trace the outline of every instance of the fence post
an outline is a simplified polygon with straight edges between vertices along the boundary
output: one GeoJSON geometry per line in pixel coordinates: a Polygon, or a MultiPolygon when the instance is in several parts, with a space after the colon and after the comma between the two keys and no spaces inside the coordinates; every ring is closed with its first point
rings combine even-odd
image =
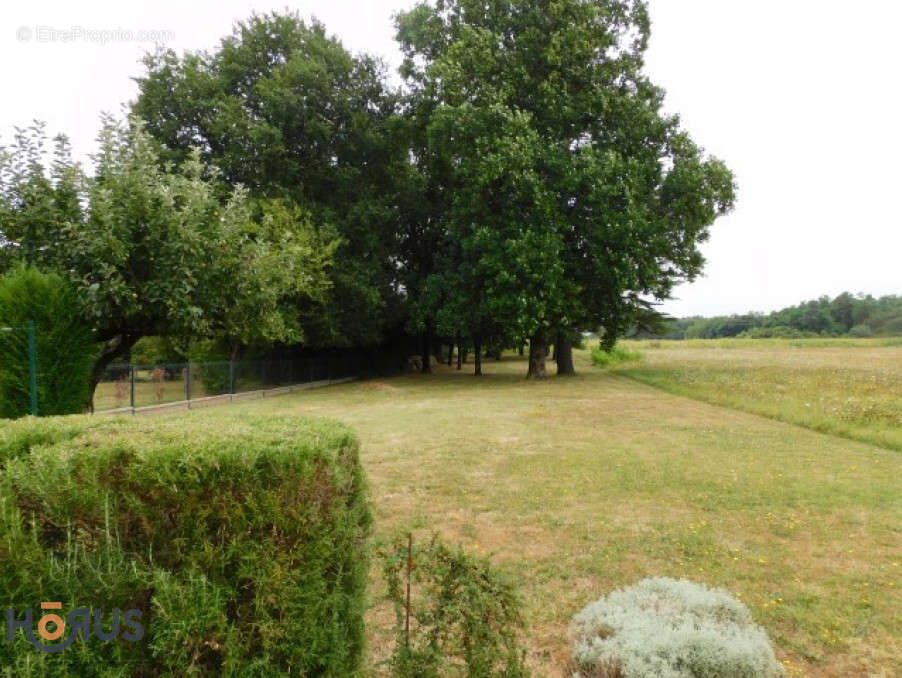
{"type": "Polygon", "coordinates": [[[186,362],[185,375],[185,380],[186,400],[189,402],[188,406],[190,409],[191,391],[191,372],[190,361],[186,362]]]}
{"type": "Polygon", "coordinates": [[[28,320],[26,328],[28,348],[29,370],[30,409],[33,416],[38,416],[37,381],[36,339],[36,334],[34,321],[28,320]]]}
{"type": "Polygon", "coordinates": [[[130,394],[129,399],[130,403],[130,407],[134,410],[135,406],[135,366],[133,363],[129,363],[130,383],[130,394]]]}
{"type": "Polygon", "coordinates": [[[235,392],[234,387],[234,360],[229,359],[229,386],[228,391],[230,395],[234,395],[235,392]]]}

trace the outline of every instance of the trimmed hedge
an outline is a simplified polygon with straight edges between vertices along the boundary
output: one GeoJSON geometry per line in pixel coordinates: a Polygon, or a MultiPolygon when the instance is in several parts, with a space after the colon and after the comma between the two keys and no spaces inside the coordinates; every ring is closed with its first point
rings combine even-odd
{"type": "Polygon", "coordinates": [[[15,607],[20,620],[31,607],[38,622],[42,601],[61,601],[63,612],[77,608],[141,610],[145,637],[137,642],[82,640],[54,655],[34,649],[19,629],[12,644],[0,635],[0,670],[16,677],[37,676],[354,676],[359,672],[363,648],[363,619],[370,520],[356,437],[343,425],[323,420],[237,416],[227,420],[187,415],[157,419],[29,418],[0,425],[0,600],[4,632],[7,607],[15,607]]]}
{"type": "Polygon", "coordinates": [[[78,314],[78,296],[68,281],[58,274],[20,265],[0,278],[0,326],[13,326],[13,331],[0,331],[0,418],[16,418],[30,414],[29,350],[25,326],[30,320],[35,324],[38,414],[43,416],[80,413],[84,411],[89,393],[89,379],[97,349],[91,329],[78,314]]]}

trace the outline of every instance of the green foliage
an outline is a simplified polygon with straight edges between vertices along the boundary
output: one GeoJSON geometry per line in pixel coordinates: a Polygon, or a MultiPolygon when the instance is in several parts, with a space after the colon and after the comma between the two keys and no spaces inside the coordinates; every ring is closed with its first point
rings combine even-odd
{"type": "Polygon", "coordinates": [[[15,643],[0,643],[0,664],[16,676],[84,675],[99,676],[328,676],[339,678],[358,675],[363,647],[364,594],[368,567],[365,542],[371,526],[356,438],[343,426],[319,419],[231,417],[228,422],[187,417],[144,420],[83,418],[23,419],[0,427],[0,599],[20,611],[46,600],[61,601],[65,610],[77,607],[141,609],[145,635],[141,642],[79,643],[55,655],[34,650],[19,631],[15,643]]]}
{"type": "MultiPolygon", "coordinates": [[[[213,52],[190,52],[180,57],[170,49],[147,57],[145,74],[137,79],[140,92],[132,111],[147,121],[148,132],[165,147],[164,159],[183,163],[197,146],[203,149],[203,160],[218,169],[227,185],[243,184],[255,200],[279,202],[282,213],[275,212],[283,234],[304,234],[308,220],[333,248],[342,265],[328,270],[329,285],[321,297],[300,300],[307,344],[369,343],[378,340],[396,295],[391,285],[393,271],[394,171],[406,161],[404,150],[391,133],[396,104],[384,81],[382,64],[366,55],[353,55],[316,20],[307,23],[295,12],[256,14],[238,24],[213,52]]],[[[272,275],[280,275],[277,267],[266,267],[272,275]]]]}
{"type": "Polygon", "coordinates": [[[750,314],[743,316],[735,315],[727,317],[703,318],[696,319],[685,331],[685,339],[707,339],[739,335],[753,328],[760,323],[760,317],[750,314]]]}
{"type": "Polygon", "coordinates": [[[62,226],[69,222],[77,222],[81,219],[82,207],[81,202],[85,189],[84,176],[79,166],[72,161],[70,145],[66,137],[61,134],[54,139],[53,161],[49,168],[45,168],[46,140],[45,124],[37,122],[27,128],[16,128],[12,146],[0,149],[0,247],[7,262],[18,260],[31,265],[47,266],[57,264],[56,257],[62,226]]]}
{"type": "Polygon", "coordinates": [[[720,161],[705,156],[673,118],[662,113],[663,92],[646,79],[641,67],[650,27],[645,3],[628,0],[521,2],[517,0],[448,0],[434,5],[423,3],[397,17],[398,38],[406,59],[401,69],[410,90],[409,116],[415,129],[413,154],[422,183],[423,201],[435,207],[422,218],[423,230],[439,251],[430,274],[441,293],[417,297],[421,313],[437,315],[439,326],[455,326],[446,317],[461,318],[454,329],[469,328],[473,334],[499,334],[511,344],[533,336],[535,345],[543,345],[558,332],[602,328],[613,337],[647,309],[644,297],[666,298],[675,282],[698,275],[704,261],[698,249],[716,218],[731,209],[734,199],[733,176],[720,161]]]}
{"type": "Polygon", "coordinates": [[[58,274],[42,272],[21,264],[0,278],[0,327],[10,327],[8,331],[0,331],[0,418],[14,418],[30,413],[29,357],[26,324],[33,320],[35,327],[38,404],[39,415],[68,414],[82,412],[88,392],[88,379],[96,352],[93,334],[84,321],[73,311],[79,303],[72,286],[58,274]]]}
{"type": "Polygon", "coordinates": [[[244,188],[223,188],[218,173],[205,165],[195,148],[177,166],[162,164],[157,145],[138,118],[125,124],[106,118],[100,133],[95,175],[87,178],[70,159],[66,146],[58,146],[49,174],[43,164],[45,137],[38,126],[8,154],[0,157],[0,211],[4,216],[2,236],[14,242],[27,261],[31,252],[38,252],[40,261],[66,273],[76,288],[77,302],[68,313],[78,313],[96,329],[97,339],[103,344],[95,365],[95,378],[111,360],[124,355],[141,337],[149,335],[186,339],[220,334],[236,341],[298,341],[304,337],[297,304],[320,298],[328,285],[325,272],[335,246],[329,238],[321,241],[305,216],[281,209],[278,204],[251,204],[244,188]],[[38,186],[48,202],[66,207],[33,218],[28,199],[38,186]],[[297,218],[298,223],[289,230],[284,222],[297,218]]]}
{"type": "Polygon", "coordinates": [[[623,363],[640,361],[643,357],[641,352],[624,347],[620,345],[615,345],[609,351],[599,347],[594,348],[591,353],[591,359],[594,366],[601,367],[612,367],[623,363]]]}
{"type": "Polygon", "coordinates": [[[698,275],[704,263],[699,247],[715,220],[733,207],[734,178],[724,163],[707,155],[663,108],[664,92],[649,80],[642,67],[650,29],[647,7],[641,0],[488,0],[445,0],[420,4],[397,16],[397,37],[404,55],[402,93],[391,91],[381,63],[365,55],[352,55],[316,21],[305,22],[293,12],[252,15],[210,52],[161,51],[148,57],[132,112],[142,120],[125,129],[108,122],[102,130],[96,177],[88,178],[71,161],[63,139],[50,173],[40,164],[44,131],[22,132],[12,153],[2,156],[0,260],[16,250],[69,272],[104,345],[101,362],[121,356],[143,335],[225,339],[230,351],[282,342],[322,346],[374,345],[396,327],[423,334],[423,339],[460,337],[493,344],[545,346],[557,337],[600,328],[607,347],[629,326],[647,327],[660,322],[647,300],[667,298],[674,284],[698,275]]]}
{"type": "Polygon", "coordinates": [[[753,327],[736,335],[739,338],[764,339],[770,338],[779,339],[796,339],[819,336],[817,334],[800,330],[793,327],[777,325],[768,327],[753,327]]]}
{"type": "Polygon", "coordinates": [[[146,336],[137,341],[130,351],[130,362],[141,365],[151,365],[181,362],[185,359],[182,349],[169,338],[156,336],[146,336]]]}
{"type": "Polygon", "coordinates": [[[477,558],[443,544],[435,537],[423,546],[415,542],[411,550],[407,537],[397,537],[383,555],[383,571],[387,584],[388,596],[395,613],[395,648],[391,658],[392,675],[401,678],[525,678],[529,675],[523,663],[524,652],[518,644],[518,635],[523,626],[519,600],[511,583],[491,566],[487,559],[477,558]],[[411,595],[408,604],[407,583],[411,584],[411,595]],[[409,612],[409,633],[405,631],[409,612]]]}
{"type": "Polygon", "coordinates": [[[878,298],[868,295],[856,295],[845,292],[832,299],[826,296],[766,314],[757,314],[671,319],[662,327],[646,329],[634,327],[627,333],[631,338],[712,339],[731,337],[754,338],[802,338],[820,336],[846,336],[857,337],[902,335],[902,296],[890,295],[878,298]]]}
{"type": "Polygon", "coordinates": [[[573,678],[763,678],[781,678],[785,673],[776,658],[765,631],[753,623],[748,609],[726,592],[683,580],[654,578],[644,580],[631,587],[616,591],[584,608],[573,620],[574,641],[573,658],[577,668],[573,678]]]}
{"type": "Polygon", "coordinates": [[[365,55],[352,55],[316,21],[304,22],[293,12],[252,15],[210,52],[161,51],[148,57],[132,112],[141,119],[126,130],[108,122],[102,130],[96,177],[88,178],[71,161],[63,139],[50,173],[41,166],[43,131],[23,132],[2,162],[0,260],[16,250],[69,272],[104,345],[102,361],[121,356],[143,335],[225,338],[231,352],[246,346],[287,342],[319,346],[372,345],[397,327],[421,333],[427,345],[435,334],[497,344],[544,346],[558,336],[602,328],[607,345],[628,325],[655,323],[648,300],[666,298],[675,283],[697,276],[704,263],[699,248],[715,219],[731,209],[735,198],[733,176],[723,163],[707,155],[663,108],[664,94],[642,71],[651,22],[641,0],[489,0],[448,0],[420,5],[397,15],[404,93],[391,91],[381,63],[365,55]]]}

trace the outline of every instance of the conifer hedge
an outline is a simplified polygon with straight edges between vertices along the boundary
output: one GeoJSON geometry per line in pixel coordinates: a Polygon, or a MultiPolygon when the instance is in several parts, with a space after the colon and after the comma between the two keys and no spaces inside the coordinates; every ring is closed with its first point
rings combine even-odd
{"type": "Polygon", "coordinates": [[[78,296],[68,281],[58,274],[20,265],[0,278],[0,418],[17,418],[30,413],[29,351],[26,327],[29,322],[34,323],[36,350],[36,371],[38,415],[74,414],[84,411],[89,392],[89,378],[97,349],[92,332],[79,313],[78,296]]]}
{"type": "Polygon", "coordinates": [[[15,676],[353,676],[358,673],[363,649],[363,619],[370,517],[355,435],[342,425],[325,420],[236,416],[217,418],[190,414],[157,419],[31,418],[0,424],[0,621],[0,670],[15,676]],[[62,614],[77,608],[100,609],[108,631],[112,608],[141,611],[142,639],[103,642],[94,634],[55,654],[35,649],[19,627],[12,642],[7,642],[7,608],[14,608],[17,622],[25,619],[25,608],[32,608],[37,627],[43,601],[62,602],[62,614]]]}

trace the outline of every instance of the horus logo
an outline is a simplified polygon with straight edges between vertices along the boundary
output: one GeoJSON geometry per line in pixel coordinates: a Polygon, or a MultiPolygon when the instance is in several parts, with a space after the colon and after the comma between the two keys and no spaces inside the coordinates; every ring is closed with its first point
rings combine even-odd
{"type": "MultiPolygon", "coordinates": [[[[15,609],[7,609],[6,641],[14,642],[16,629],[22,629],[28,641],[39,650],[50,653],[60,652],[71,646],[79,634],[83,641],[88,640],[92,634],[103,642],[111,641],[119,637],[126,641],[133,642],[140,640],[145,633],[140,621],[143,612],[133,608],[120,615],[120,609],[113,609],[112,614],[111,629],[107,631],[103,629],[104,616],[102,610],[97,609],[79,608],[69,611],[64,620],[60,613],[51,612],[43,613],[37,624],[38,636],[51,644],[45,644],[35,636],[33,612],[31,608],[25,610],[24,620],[18,620],[15,609]],[[120,634],[120,622],[127,630],[120,634]],[[62,638],[61,642],[53,643],[62,638]]],[[[41,610],[61,610],[63,605],[59,602],[41,602],[41,610]]]]}

